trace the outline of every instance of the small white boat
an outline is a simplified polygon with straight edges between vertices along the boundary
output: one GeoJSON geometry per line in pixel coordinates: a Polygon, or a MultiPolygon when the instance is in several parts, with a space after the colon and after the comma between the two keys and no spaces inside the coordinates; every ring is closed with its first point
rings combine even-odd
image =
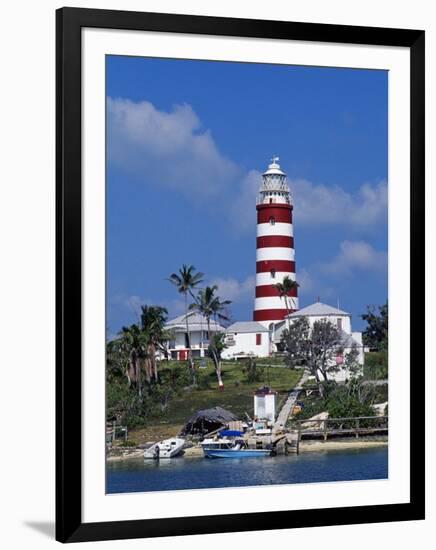
{"type": "Polygon", "coordinates": [[[170,438],[156,443],[144,451],[144,458],[148,459],[171,458],[176,456],[181,453],[185,443],[185,440],[180,438],[170,438]]]}

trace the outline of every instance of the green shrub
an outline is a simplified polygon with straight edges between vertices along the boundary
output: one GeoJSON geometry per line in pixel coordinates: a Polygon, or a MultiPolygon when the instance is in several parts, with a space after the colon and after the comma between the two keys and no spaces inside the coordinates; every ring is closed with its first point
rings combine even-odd
{"type": "Polygon", "coordinates": [[[121,446],[128,447],[137,447],[138,443],[135,441],[129,440],[122,442],[121,446]]]}
{"type": "Polygon", "coordinates": [[[262,381],[264,378],[264,368],[257,366],[256,361],[250,357],[243,362],[242,370],[246,376],[249,383],[262,381]]]}
{"type": "Polygon", "coordinates": [[[388,351],[378,351],[376,352],[369,352],[365,354],[364,373],[365,378],[374,380],[387,379],[388,377],[388,351]]]}

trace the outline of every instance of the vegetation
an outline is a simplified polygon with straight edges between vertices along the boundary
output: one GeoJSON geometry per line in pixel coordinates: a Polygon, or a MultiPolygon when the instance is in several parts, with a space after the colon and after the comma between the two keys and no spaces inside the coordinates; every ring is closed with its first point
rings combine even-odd
{"type": "Polygon", "coordinates": [[[289,276],[284,276],[282,283],[277,283],[275,286],[279,293],[280,298],[284,299],[286,311],[287,311],[287,325],[289,331],[290,323],[289,316],[291,312],[291,309],[289,306],[290,301],[294,307],[292,309],[295,309],[295,304],[292,295],[298,289],[299,285],[296,281],[291,279],[289,276]]]}
{"type": "Polygon", "coordinates": [[[222,368],[222,378],[225,385],[225,391],[219,391],[216,385],[216,374],[213,362],[210,358],[205,367],[197,370],[197,383],[195,387],[191,385],[191,377],[187,362],[169,361],[161,361],[159,369],[159,382],[146,386],[142,401],[128,384],[125,376],[108,374],[107,393],[107,419],[118,418],[121,423],[129,427],[129,436],[141,441],[153,440],[163,436],[175,435],[191,414],[200,409],[220,406],[233,412],[240,418],[245,418],[245,412],[253,416],[253,392],[263,384],[269,385],[279,393],[279,398],[286,398],[289,390],[295,386],[301,377],[302,372],[286,368],[273,368],[268,370],[255,367],[256,375],[254,380],[247,374],[247,364],[250,360],[238,362],[224,362],[222,368]]]}
{"type": "Polygon", "coordinates": [[[281,395],[286,396],[289,392],[298,382],[302,375],[302,371],[298,371],[286,368],[278,368],[270,369],[269,380],[265,370],[262,376],[258,375],[257,380],[249,381],[246,370],[246,361],[242,362],[223,363],[222,376],[226,391],[220,391],[216,385],[216,376],[213,364],[208,365],[207,368],[198,370],[198,383],[196,388],[186,388],[171,400],[165,414],[154,418],[153,422],[164,424],[184,424],[191,414],[200,409],[220,406],[233,412],[240,418],[243,418],[246,411],[251,417],[254,413],[253,408],[253,392],[263,385],[269,385],[281,395]]]}
{"type": "Polygon", "coordinates": [[[216,294],[218,287],[215,285],[211,287],[207,286],[206,288],[199,291],[195,302],[191,304],[190,309],[196,310],[206,318],[209,337],[209,344],[208,353],[213,361],[218,382],[219,388],[222,389],[223,385],[221,373],[221,354],[225,347],[224,334],[212,334],[210,322],[212,318],[227,321],[229,318],[225,311],[227,305],[231,303],[229,300],[222,301],[216,294]]]}
{"type": "Polygon", "coordinates": [[[367,312],[360,317],[367,323],[367,327],[363,332],[363,343],[370,348],[379,351],[387,351],[388,347],[388,301],[384,305],[376,307],[372,306],[367,306],[367,312]]]}
{"type": "Polygon", "coordinates": [[[363,333],[363,343],[370,348],[370,352],[365,354],[365,359],[364,374],[365,378],[373,380],[383,380],[388,378],[388,301],[384,305],[376,307],[372,306],[367,308],[367,312],[361,318],[366,321],[367,326],[363,333]]]}
{"type": "MultiPolygon", "coordinates": [[[[329,381],[329,375],[338,371],[341,367],[337,365],[335,359],[336,355],[342,351],[341,334],[338,328],[327,320],[323,319],[315,322],[311,329],[307,317],[303,317],[293,322],[288,329],[283,332],[282,338],[282,342],[287,358],[287,362],[290,367],[301,366],[305,366],[316,379],[321,396],[323,393],[324,389],[323,382],[329,381]]],[[[351,358],[354,370],[357,356],[357,349],[351,358]]]]}
{"type": "Polygon", "coordinates": [[[164,350],[164,343],[169,337],[164,328],[167,317],[167,309],[157,306],[142,306],[141,323],[122,328],[117,338],[109,342],[107,346],[107,363],[110,376],[123,375],[127,376],[128,386],[135,388],[140,399],[143,393],[144,381],[148,384],[153,380],[158,382],[158,372],[156,354],[158,350],[164,350]]]}
{"type": "MultiPolygon", "coordinates": [[[[322,396],[310,396],[302,398],[303,408],[296,418],[298,420],[304,420],[312,417],[322,412],[327,412],[330,418],[346,418],[364,416],[375,416],[375,412],[372,405],[377,401],[375,400],[377,393],[373,387],[363,385],[355,379],[347,384],[338,384],[334,382],[329,382],[324,384],[324,392],[322,396]]],[[[342,422],[344,427],[346,423],[342,422]]]]}
{"type": "Polygon", "coordinates": [[[194,385],[195,383],[195,365],[192,356],[188,314],[188,294],[194,299],[193,290],[203,281],[204,274],[200,272],[195,273],[195,267],[191,265],[188,266],[183,264],[182,268],[180,268],[178,273],[172,273],[169,278],[169,281],[176,286],[179,293],[183,294],[185,305],[185,316],[187,340],[188,356],[188,361],[191,369],[194,385]]]}
{"type": "Polygon", "coordinates": [[[381,351],[377,352],[369,352],[365,354],[364,373],[365,378],[372,380],[386,380],[388,377],[388,355],[387,351],[381,351]]]}
{"type": "Polygon", "coordinates": [[[306,419],[322,412],[327,412],[331,418],[370,416],[375,415],[374,404],[388,401],[388,384],[374,384],[373,381],[386,380],[388,373],[388,303],[377,308],[368,307],[367,313],[361,316],[369,324],[364,333],[364,343],[377,350],[365,354],[365,365],[362,373],[358,360],[358,348],[354,345],[346,355],[344,365],[336,365],[335,355],[341,351],[340,332],[333,324],[323,321],[315,322],[312,331],[306,319],[295,321],[282,337],[289,366],[304,365],[316,379],[320,395],[313,394],[302,398],[304,407],[297,418],[306,419]],[[348,369],[349,378],[343,385],[332,381],[330,375],[343,366],[348,369]]]}
{"type": "Polygon", "coordinates": [[[254,358],[248,358],[242,368],[243,371],[246,375],[248,382],[257,382],[263,379],[264,373],[264,367],[258,367],[256,362],[254,358]]]}
{"type": "MultiPolygon", "coordinates": [[[[107,343],[107,421],[115,420],[128,427],[132,437],[139,441],[146,437],[144,430],[148,426],[148,434],[153,431],[151,438],[155,438],[162,434],[175,435],[191,414],[201,408],[221,406],[232,411],[243,419],[245,412],[253,415],[253,391],[263,384],[268,384],[285,397],[291,388],[295,386],[303,373],[285,368],[265,368],[257,366],[253,358],[240,362],[222,360],[222,353],[225,348],[225,334],[212,332],[211,320],[226,322],[228,318],[227,307],[231,301],[220,299],[217,285],[198,288],[204,276],[192,266],[183,265],[178,272],[170,275],[169,280],[184,297],[188,354],[187,361],[173,361],[169,359],[167,344],[172,335],[165,329],[168,315],[166,309],[159,306],[142,305],[140,322],[123,328],[115,339],[107,343]],[[196,359],[192,357],[188,315],[189,311],[197,311],[206,318],[209,335],[209,345],[206,359],[196,359]]],[[[266,362],[283,366],[283,358],[271,358],[266,362]]]]}

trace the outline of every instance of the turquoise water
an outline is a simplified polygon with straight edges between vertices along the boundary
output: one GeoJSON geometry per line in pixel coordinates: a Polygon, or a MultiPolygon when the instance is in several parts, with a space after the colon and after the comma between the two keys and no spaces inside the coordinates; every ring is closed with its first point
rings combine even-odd
{"type": "Polygon", "coordinates": [[[107,493],[141,492],[207,488],[232,487],[266,485],[380,479],[388,478],[388,450],[386,446],[370,449],[339,451],[311,452],[296,455],[259,458],[229,459],[179,458],[163,459],[159,461],[138,459],[107,464],[107,493]]]}

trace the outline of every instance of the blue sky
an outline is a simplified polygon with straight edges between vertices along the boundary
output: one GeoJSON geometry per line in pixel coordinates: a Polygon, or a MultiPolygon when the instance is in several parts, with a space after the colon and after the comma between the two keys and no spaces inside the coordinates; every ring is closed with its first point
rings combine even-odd
{"type": "Polygon", "coordinates": [[[181,314],[183,307],[179,295],[166,279],[184,263],[191,264],[206,274],[206,283],[218,283],[220,297],[232,300],[231,313],[234,320],[251,320],[254,299],[256,217],[255,200],[261,176],[273,154],[279,155],[282,168],[287,174],[294,198],[294,226],[297,278],[300,284],[300,308],[318,299],[351,312],[354,330],[365,326],[359,318],[369,304],[381,304],[387,299],[387,72],[382,71],[107,56],[107,326],[110,334],[137,320],[140,304],[161,304],[168,308],[171,316],[181,314]]]}

